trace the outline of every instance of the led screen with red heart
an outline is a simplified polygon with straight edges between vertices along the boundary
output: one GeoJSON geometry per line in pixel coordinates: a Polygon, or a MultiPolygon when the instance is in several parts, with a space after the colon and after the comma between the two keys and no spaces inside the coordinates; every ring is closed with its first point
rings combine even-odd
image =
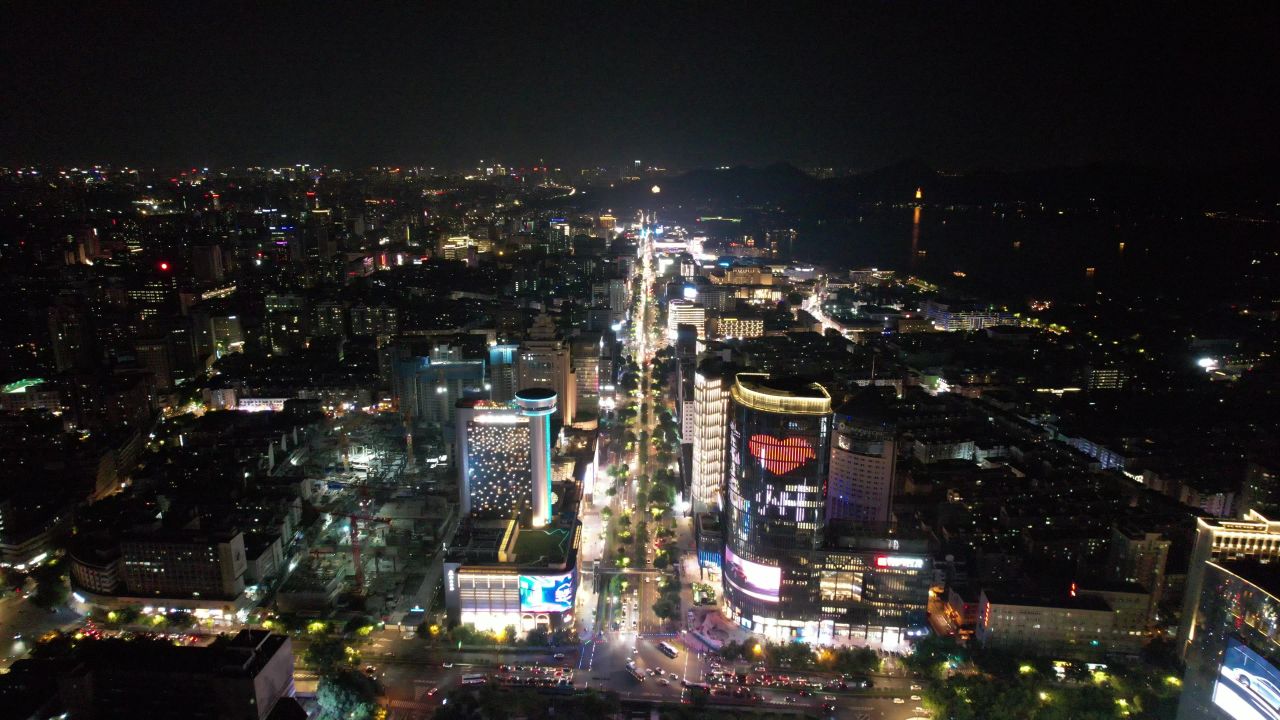
{"type": "Polygon", "coordinates": [[[814,450],[806,439],[798,437],[788,437],[782,440],[766,434],[756,434],[750,439],[749,446],[751,454],[762,463],[765,468],[775,475],[784,475],[816,457],[814,450]]]}

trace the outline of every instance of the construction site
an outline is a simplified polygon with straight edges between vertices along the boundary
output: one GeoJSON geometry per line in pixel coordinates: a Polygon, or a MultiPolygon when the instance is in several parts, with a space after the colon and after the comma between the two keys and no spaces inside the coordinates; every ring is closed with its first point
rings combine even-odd
{"type": "Polygon", "coordinates": [[[441,442],[416,442],[407,422],[394,412],[375,415],[352,413],[326,421],[324,430],[315,436],[306,467],[310,499],[317,515],[304,531],[307,552],[279,590],[275,601],[280,611],[319,616],[336,611],[362,612],[390,623],[400,623],[405,615],[429,610],[440,577],[441,553],[457,523],[453,483],[445,448],[441,442]]]}

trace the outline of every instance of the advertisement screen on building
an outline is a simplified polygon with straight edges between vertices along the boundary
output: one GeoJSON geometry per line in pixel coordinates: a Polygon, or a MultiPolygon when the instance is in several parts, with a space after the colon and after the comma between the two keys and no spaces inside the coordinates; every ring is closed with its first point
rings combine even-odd
{"type": "Polygon", "coordinates": [[[521,610],[525,612],[564,612],[572,609],[574,597],[572,572],[561,575],[519,575],[521,610]]]}
{"type": "Polygon", "coordinates": [[[1280,670],[1233,637],[1229,641],[1213,692],[1213,703],[1232,720],[1280,720],[1280,670]]]}
{"type": "Polygon", "coordinates": [[[743,559],[735,555],[732,550],[726,547],[724,562],[725,577],[733,586],[746,595],[769,602],[778,602],[781,583],[781,569],[743,559]]]}
{"type": "Polygon", "coordinates": [[[813,445],[809,439],[799,436],[790,436],[779,438],[769,434],[757,433],[750,438],[749,445],[750,452],[760,465],[774,475],[786,475],[817,457],[813,445]]]}

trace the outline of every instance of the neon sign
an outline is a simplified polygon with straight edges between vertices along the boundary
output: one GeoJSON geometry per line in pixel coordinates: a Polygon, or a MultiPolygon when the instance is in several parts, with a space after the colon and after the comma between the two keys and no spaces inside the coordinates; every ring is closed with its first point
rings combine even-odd
{"type": "Polygon", "coordinates": [[[896,556],[877,556],[875,559],[875,566],[882,568],[891,568],[922,569],[925,561],[921,558],[915,558],[896,556]]]}
{"type": "Polygon", "coordinates": [[[757,434],[750,437],[749,448],[751,453],[767,470],[776,475],[783,475],[816,458],[816,454],[809,441],[801,437],[788,437],[781,440],[766,434],[757,434]]]}

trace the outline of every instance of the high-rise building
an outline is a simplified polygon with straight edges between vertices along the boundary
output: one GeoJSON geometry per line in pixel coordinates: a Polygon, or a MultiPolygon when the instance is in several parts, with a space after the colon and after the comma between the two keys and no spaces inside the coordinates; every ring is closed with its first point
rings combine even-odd
{"type": "Polygon", "coordinates": [[[1242,514],[1253,510],[1264,514],[1273,514],[1280,513],[1280,463],[1264,461],[1256,458],[1247,463],[1241,505],[1242,514]]]}
{"type": "Polygon", "coordinates": [[[175,361],[172,345],[167,335],[150,338],[140,339],[135,342],[134,348],[139,366],[151,372],[154,378],[157,388],[168,389],[174,387],[174,365],[175,361]]]}
{"type": "Polygon", "coordinates": [[[548,251],[552,254],[563,254],[567,253],[569,245],[571,228],[568,222],[563,218],[552,218],[548,225],[548,251]]]}
{"type": "Polygon", "coordinates": [[[120,544],[122,580],[130,595],[146,597],[173,598],[237,599],[245,587],[246,558],[243,533],[231,531],[219,533],[196,530],[174,530],[139,533],[123,538],[120,544]]]}
{"type": "Polygon", "coordinates": [[[225,271],[221,247],[216,244],[211,245],[196,245],[191,248],[192,272],[196,279],[208,283],[214,283],[221,282],[225,276],[225,271]]]}
{"type": "Polygon", "coordinates": [[[545,386],[519,389],[515,397],[515,403],[522,414],[529,418],[530,438],[530,457],[533,489],[532,494],[532,525],[536,528],[551,524],[552,496],[551,442],[550,417],[557,410],[557,392],[545,386]]]}
{"type": "Polygon", "coordinates": [[[725,494],[725,548],[723,567],[725,607],[728,615],[745,628],[772,635],[803,626],[809,598],[808,562],[795,562],[821,547],[825,522],[825,486],[830,448],[832,400],[823,386],[805,380],[739,372],[731,391],[727,486],[725,494]]]}
{"type": "Polygon", "coordinates": [[[171,717],[180,706],[182,717],[192,720],[261,720],[306,715],[294,697],[293,673],[294,661],[290,637],[261,630],[245,629],[221,642],[200,646],[178,646],[170,644],[101,641],[80,643],[71,663],[62,665],[55,683],[61,704],[69,716],[80,718],[171,717]]]}
{"type": "Polygon", "coordinates": [[[488,367],[490,391],[490,398],[496,402],[508,402],[514,399],[515,392],[517,388],[515,371],[516,365],[516,359],[519,349],[519,345],[504,343],[489,346],[488,353],[489,362],[488,367]]]}
{"type": "Polygon", "coordinates": [[[615,278],[608,280],[608,298],[611,324],[616,325],[626,320],[629,306],[629,289],[626,279],[615,278]]]}
{"type": "Polygon", "coordinates": [[[529,511],[532,497],[530,418],[520,412],[514,403],[462,400],[456,410],[456,451],[460,497],[460,513],[462,517],[522,519],[529,511]]]}
{"type": "Polygon", "coordinates": [[[794,229],[786,229],[770,229],[765,232],[765,243],[772,257],[792,257],[797,234],[794,229]]]}
{"type": "Polygon", "coordinates": [[[678,424],[682,444],[692,444],[695,430],[695,381],[697,357],[697,346],[696,331],[693,327],[686,325],[678,329],[676,340],[674,344],[676,367],[676,413],[675,418],[678,424]]]}
{"type": "Polygon", "coordinates": [[[1138,584],[1150,594],[1150,606],[1147,617],[1152,617],[1162,598],[1165,583],[1167,559],[1173,542],[1162,533],[1147,531],[1132,527],[1118,526],[1113,528],[1107,566],[1107,573],[1111,580],[1138,584]]]}
{"type": "MultiPolygon", "coordinates": [[[[481,360],[437,359],[438,354],[426,357],[417,356],[397,360],[394,364],[392,390],[393,398],[401,412],[411,412],[416,421],[440,426],[451,425],[454,421],[457,402],[467,397],[482,397],[483,393],[485,363],[481,360]]],[[[449,357],[448,353],[441,353],[445,357],[449,357]]]]}
{"type": "Polygon", "coordinates": [[[264,340],[269,351],[274,354],[283,355],[296,351],[302,346],[306,331],[306,312],[305,299],[296,295],[268,294],[265,299],[265,308],[263,324],[264,340]]]}
{"type": "Polygon", "coordinates": [[[312,317],[311,335],[322,337],[345,337],[347,333],[346,328],[346,318],[347,312],[346,303],[336,300],[323,300],[313,304],[312,317]]]}
{"type": "Polygon", "coordinates": [[[1202,621],[1199,617],[1202,595],[1206,590],[1206,573],[1211,564],[1243,560],[1270,562],[1280,558],[1280,521],[1273,521],[1252,510],[1241,520],[1218,518],[1198,518],[1196,537],[1188,567],[1181,621],[1176,649],[1185,657],[1190,643],[1195,640],[1194,630],[1202,621]]]}
{"type": "Polygon", "coordinates": [[[694,396],[693,403],[694,429],[692,435],[692,507],[695,515],[722,508],[727,456],[730,394],[737,367],[715,358],[701,361],[694,376],[694,396]]]}
{"type": "Polygon", "coordinates": [[[168,274],[146,280],[140,286],[127,289],[126,295],[141,317],[145,320],[175,316],[183,308],[177,286],[176,279],[168,274]]]}
{"type": "Polygon", "coordinates": [[[398,312],[395,307],[387,305],[378,305],[374,306],[361,304],[352,307],[350,311],[352,334],[356,336],[366,336],[385,337],[393,335],[398,331],[398,312]]]}
{"type": "Polygon", "coordinates": [[[78,296],[69,294],[60,294],[48,311],[48,328],[55,368],[60,372],[77,368],[88,368],[94,364],[94,335],[90,309],[83,299],[78,296]]]}
{"type": "Polygon", "coordinates": [[[558,413],[566,425],[572,424],[575,418],[577,389],[570,348],[558,335],[551,316],[543,314],[536,318],[526,340],[521,343],[516,363],[515,374],[517,387],[537,387],[552,388],[558,399],[558,413]]]}
{"type": "Polygon", "coordinates": [[[896,424],[880,388],[868,386],[835,413],[835,435],[831,447],[831,457],[827,497],[827,518],[881,523],[890,521],[891,502],[895,479],[897,455],[896,424]]]}
{"type": "Polygon", "coordinates": [[[763,336],[765,331],[764,317],[754,313],[727,313],[712,317],[708,324],[712,327],[708,335],[713,339],[728,338],[751,338],[763,336]]]}
{"type": "Polygon", "coordinates": [[[703,306],[687,300],[679,299],[668,302],[667,321],[668,334],[671,339],[675,340],[679,324],[692,324],[697,330],[697,337],[700,341],[706,338],[706,311],[703,306]]]}
{"type": "Polygon", "coordinates": [[[600,372],[602,345],[602,336],[596,332],[577,336],[571,342],[571,353],[574,375],[576,379],[577,410],[598,415],[600,394],[600,372]]]}
{"type": "Polygon", "coordinates": [[[243,353],[245,341],[243,330],[238,315],[211,309],[198,309],[191,314],[192,332],[192,340],[191,344],[195,358],[198,363],[204,363],[212,358],[216,359],[230,353],[243,353]]]}

